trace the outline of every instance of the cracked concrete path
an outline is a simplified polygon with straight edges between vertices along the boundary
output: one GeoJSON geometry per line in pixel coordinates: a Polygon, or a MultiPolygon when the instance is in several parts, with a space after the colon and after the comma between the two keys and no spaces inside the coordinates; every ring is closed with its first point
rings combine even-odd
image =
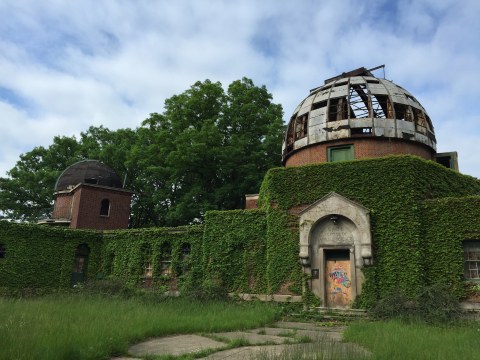
{"type": "Polygon", "coordinates": [[[289,322],[279,321],[271,327],[260,328],[243,331],[225,332],[208,334],[204,336],[196,335],[177,335],[151,339],[137,344],[130,347],[128,352],[131,357],[126,356],[113,358],[110,360],[140,360],[146,356],[172,355],[176,356],[197,353],[203,351],[212,351],[212,353],[201,359],[208,360],[226,360],[255,359],[259,357],[267,359],[287,353],[298,351],[304,354],[321,351],[321,359],[332,359],[351,358],[353,353],[354,357],[366,358],[371,354],[359,346],[354,344],[341,342],[342,338],[342,333],[346,327],[342,326],[325,327],[311,323],[289,322]],[[229,349],[236,342],[246,345],[229,349]]]}

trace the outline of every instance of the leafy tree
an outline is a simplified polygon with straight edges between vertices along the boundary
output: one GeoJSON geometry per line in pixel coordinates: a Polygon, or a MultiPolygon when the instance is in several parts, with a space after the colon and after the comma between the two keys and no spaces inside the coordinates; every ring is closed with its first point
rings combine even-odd
{"type": "Polygon", "coordinates": [[[244,194],[258,191],[264,175],[268,168],[279,165],[281,157],[281,143],[284,130],[281,105],[272,103],[272,97],[265,87],[256,87],[251,79],[244,78],[230,84],[226,93],[219,82],[204,81],[195,83],[191,88],[166,100],[164,113],[153,113],[136,130],[126,129],[111,131],[103,127],[91,127],[77,139],[73,138],[55,137],[52,145],[47,148],[39,147],[21,156],[20,160],[8,174],[9,178],[0,178],[0,209],[9,219],[32,220],[48,216],[51,210],[52,191],[57,177],[69,165],[83,159],[97,159],[111,166],[125,181],[125,187],[134,191],[131,219],[131,227],[158,226],[174,226],[201,221],[206,211],[214,209],[230,209],[242,207],[244,194]]]}
{"type": "Polygon", "coordinates": [[[7,174],[9,178],[0,178],[0,210],[5,218],[26,221],[34,221],[43,218],[49,217],[52,210],[53,201],[52,192],[55,184],[58,177],[65,168],[75,162],[79,159],[77,154],[80,146],[74,137],[60,137],[58,136],[53,138],[53,144],[47,148],[40,146],[25,154],[22,154],[16,164],[7,174]]]}

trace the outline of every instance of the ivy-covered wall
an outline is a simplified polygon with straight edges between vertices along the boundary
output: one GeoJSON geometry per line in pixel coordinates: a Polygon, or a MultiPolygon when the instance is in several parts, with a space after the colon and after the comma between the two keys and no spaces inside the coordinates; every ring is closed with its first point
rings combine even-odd
{"type": "Polygon", "coordinates": [[[463,241],[468,240],[480,240],[480,195],[461,198],[447,198],[424,201],[422,217],[424,224],[424,259],[425,279],[427,284],[438,282],[449,285],[459,296],[463,295],[464,268],[463,255],[463,241]]]}
{"type": "Polygon", "coordinates": [[[67,229],[44,227],[36,225],[19,224],[0,221],[0,244],[4,245],[5,253],[4,258],[0,259],[0,288],[6,291],[45,288],[50,289],[70,286],[72,271],[74,264],[75,252],[80,243],[89,245],[91,255],[87,264],[87,274],[94,276],[99,272],[102,253],[102,238],[99,232],[80,230],[76,231],[67,229]]]}
{"type": "Polygon", "coordinates": [[[153,284],[162,284],[180,278],[188,272],[196,275],[189,280],[195,286],[201,286],[206,279],[217,281],[231,292],[301,294],[304,276],[298,260],[299,244],[298,211],[333,191],[364,206],[370,210],[374,265],[363,269],[365,280],[359,305],[367,308],[392,291],[403,290],[412,295],[417,294],[425,284],[443,281],[453,285],[460,296],[463,267],[461,242],[466,239],[480,238],[480,181],[445,168],[435,163],[411,156],[395,156],[376,159],[272,169],[266,175],[260,193],[258,210],[213,211],[207,213],[203,225],[168,228],[138,229],[101,232],[74,230],[0,222],[0,244],[5,245],[6,255],[0,261],[0,288],[18,289],[31,288],[54,288],[70,286],[75,250],[79,244],[85,243],[91,248],[87,271],[89,279],[111,277],[133,285],[140,285],[145,282],[144,273],[146,262],[150,262],[153,269],[153,284]],[[161,272],[165,260],[171,261],[170,273],[161,272]],[[189,254],[184,253],[186,244],[191,248],[189,254]]]}
{"type": "Polygon", "coordinates": [[[271,268],[269,279],[276,273],[275,281],[271,281],[271,290],[276,291],[280,285],[297,278],[301,269],[298,263],[298,232],[294,227],[294,221],[288,219],[289,210],[311,204],[332,191],[344,196],[370,209],[374,254],[374,266],[364,271],[366,280],[360,304],[364,306],[370,306],[379,298],[393,291],[402,290],[413,295],[419,292],[425,281],[425,271],[422,208],[422,201],[426,199],[448,197],[461,197],[480,193],[480,181],[472,177],[459,174],[435,163],[411,156],[392,156],[384,158],[273,169],[268,172],[262,185],[259,200],[260,205],[267,210],[267,242],[269,250],[267,254],[268,272],[271,268]],[[280,256],[275,251],[275,244],[282,244],[282,249],[290,248],[288,255],[280,256]]]}
{"type": "Polygon", "coordinates": [[[144,274],[144,267],[148,261],[153,269],[153,276],[152,281],[157,284],[166,284],[172,279],[180,277],[194,264],[201,264],[203,225],[172,228],[152,228],[133,230],[126,230],[108,231],[104,233],[103,271],[106,276],[117,278],[130,285],[140,285],[145,281],[144,274]],[[162,274],[162,261],[170,261],[171,274],[162,274]]]}
{"type": "Polygon", "coordinates": [[[205,221],[205,229],[203,245],[203,255],[204,273],[206,278],[218,281],[229,290],[242,293],[246,292],[253,293],[267,293],[266,266],[266,250],[265,245],[266,225],[265,212],[258,210],[236,210],[234,211],[211,211],[206,214],[205,221]]]}

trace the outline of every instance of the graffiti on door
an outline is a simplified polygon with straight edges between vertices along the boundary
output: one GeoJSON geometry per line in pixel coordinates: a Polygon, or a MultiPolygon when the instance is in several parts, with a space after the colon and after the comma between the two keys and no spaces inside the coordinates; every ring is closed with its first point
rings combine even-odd
{"type": "Polygon", "coordinates": [[[349,272],[350,262],[349,260],[343,261],[333,260],[335,261],[327,261],[327,300],[329,306],[348,306],[351,302],[352,298],[351,283],[349,272]]]}

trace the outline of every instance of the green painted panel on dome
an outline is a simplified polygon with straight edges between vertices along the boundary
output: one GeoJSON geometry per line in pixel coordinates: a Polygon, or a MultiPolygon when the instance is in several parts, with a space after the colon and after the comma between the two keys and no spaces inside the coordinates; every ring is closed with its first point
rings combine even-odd
{"type": "Polygon", "coordinates": [[[350,145],[346,146],[332,147],[328,148],[328,162],[333,162],[344,161],[353,160],[354,158],[354,150],[353,145],[350,145]]]}

